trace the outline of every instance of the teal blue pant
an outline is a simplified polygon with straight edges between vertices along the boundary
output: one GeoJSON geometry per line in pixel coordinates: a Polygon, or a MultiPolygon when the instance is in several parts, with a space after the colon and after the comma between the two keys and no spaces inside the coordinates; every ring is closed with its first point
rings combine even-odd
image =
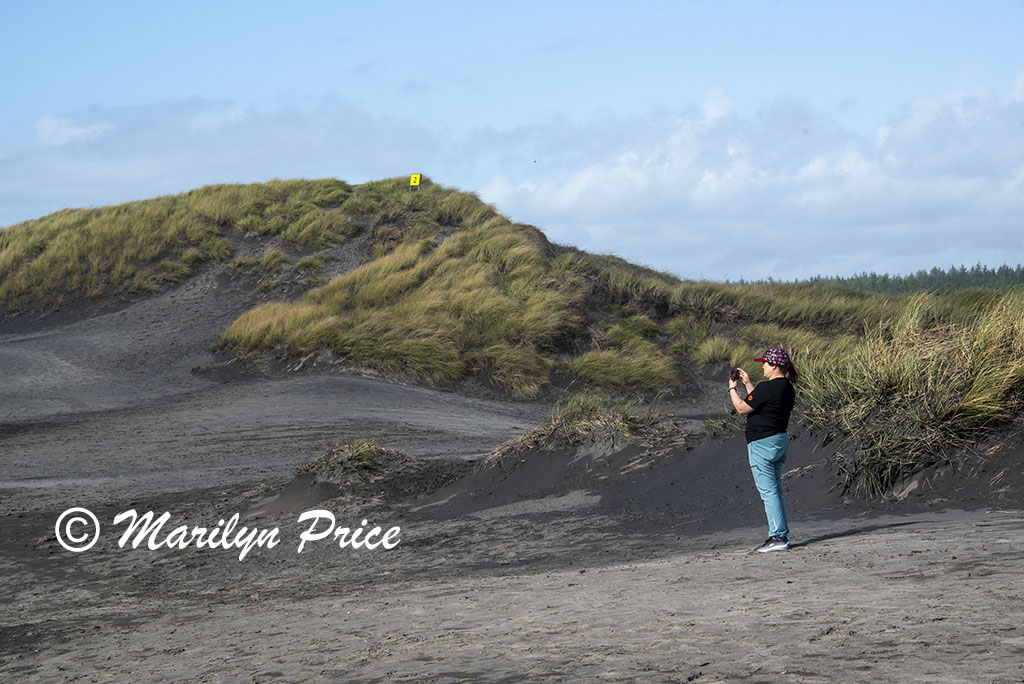
{"type": "Polygon", "coordinates": [[[781,471],[788,452],[789,437],[787,433],[781,433],[748,443],[748,458],[755,484],[762,498],[768,523],[770,537],[787,537],[789,531],[782,493],[781,471]]]}

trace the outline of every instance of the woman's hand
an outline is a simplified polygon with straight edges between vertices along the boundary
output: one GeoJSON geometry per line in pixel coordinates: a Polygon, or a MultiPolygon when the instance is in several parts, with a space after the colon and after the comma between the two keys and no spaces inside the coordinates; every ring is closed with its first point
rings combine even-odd
{"type": "MultiPolygon", "coordinates": [[[[754,410],[747,404],[739,390],[737,381],[730,379],[730,387],[729,391],[730,399],[735,410],[742,415],[747,415],[754,410]]],[[[736,368],[737,374],[742,382],[748,393],[753,389],[750,385],[749,377],[742,369],[736,368]]]]}

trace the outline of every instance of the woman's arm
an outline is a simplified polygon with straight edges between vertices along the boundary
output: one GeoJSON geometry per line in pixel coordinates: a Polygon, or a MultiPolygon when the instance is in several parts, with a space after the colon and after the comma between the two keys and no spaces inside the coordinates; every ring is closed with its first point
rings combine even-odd
{"type": "Polygon", "coordinates": [[[747,415],[753,412],[753,410],[740,395],[739,390],[736,383],[730,381],[729,393],[733,406],[740,415],[747,415]]]}
{"type": "Polygon", "coordinates": [[[740,379],[743,385],[746,389],[747,394],[753,393],[754,386],[748,374],[742,368],[738,368],[740,379]]]}

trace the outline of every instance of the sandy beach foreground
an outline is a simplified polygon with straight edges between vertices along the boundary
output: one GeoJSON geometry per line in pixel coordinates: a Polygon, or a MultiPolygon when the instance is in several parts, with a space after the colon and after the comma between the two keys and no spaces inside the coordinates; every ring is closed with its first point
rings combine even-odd
{"type": "MultiPolygon", "coordinates": [[[[913,481],[896,508],[851,501],[831,489],[827,453],[807,434],[795,439],[786,482],[794,549],[766,555],[751,553],[766,532],[739,434],[716,443],[652,453],[632,445],[534,453],[507,471],[478,467],[493,447],[546,420],[551,406],[414,387],[349,373],[191,373],[209,362],[208,348],[221,319],[194,314],[210,331],[203,337],[171,329],[129,364],[119,344],[144,343],[186,290],[142,302],[133,311],[16,329],[0,335],[5,392],[0,398],[0,681],[35,682],[959,682],[991,684],[1024,683],[1024,521],[1019,450],[1005,449],[967,470],[913,481]],[[114,517],[127,509],[171,513],[171,525],[211,526],[238,513],[242,525],[281,529],[277,547],[255,549],[243,560],[226,549],[120,549],[114,517]],[[409,455],[405,469],[381,489],[325,487],[293,477],[297,465],[318,458],[327,446],[367,437],[409,455]],[[351,550],[321,540],[296,553],[302,511],[328,509],[342,523],[401,527],[401,541],[393,550],[351,550]],[[104,528],[96,547],[77,555],[61,548],[54,533],[58,516],[72,505],[90,508],[104,528]],[[408,496],[442,483],[429,500],[408,496]]],[[[720,404],[680,406],[677,414],[697,423],[720,404]]]]}
{"type": "Polygon", "coordinates": [[[790,552],[751,554],[761,529],[741,529],[695,538],[612,534],[609,520],[572,514],[538,523],[528,516],[492,514],[435,526],[430,532],[408,528],[404,549],[375,554],[329,549],[299,557],[287,542],[240,563],[227,552],[118,550],[113,543],[73,557],[42,539],[34,546],[51,560],[25,564],[23,554],[4,553],[5,599],[0,677],[6,681],[423,682],[613,681],[618,682],[1024,682],[1024,590],[1020,569],[1024,554],[1024,514],[946,512],[895,517],[800,523],[801,537],[790,552]]]}

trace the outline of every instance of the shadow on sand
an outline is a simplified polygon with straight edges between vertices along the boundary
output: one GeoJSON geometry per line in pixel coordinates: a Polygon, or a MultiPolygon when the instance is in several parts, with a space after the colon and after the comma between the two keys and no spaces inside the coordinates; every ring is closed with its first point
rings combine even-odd
{"type": "Polygon", "coordinates": [[[867,533],[883,529],[888,529],[912,525],[917,525],[928,521],[909,521],[887,524],[875,525],[853,528],[816,537],[790,544],[790,549],[794,549],[809,546],[820,542],[867,533]]]}

